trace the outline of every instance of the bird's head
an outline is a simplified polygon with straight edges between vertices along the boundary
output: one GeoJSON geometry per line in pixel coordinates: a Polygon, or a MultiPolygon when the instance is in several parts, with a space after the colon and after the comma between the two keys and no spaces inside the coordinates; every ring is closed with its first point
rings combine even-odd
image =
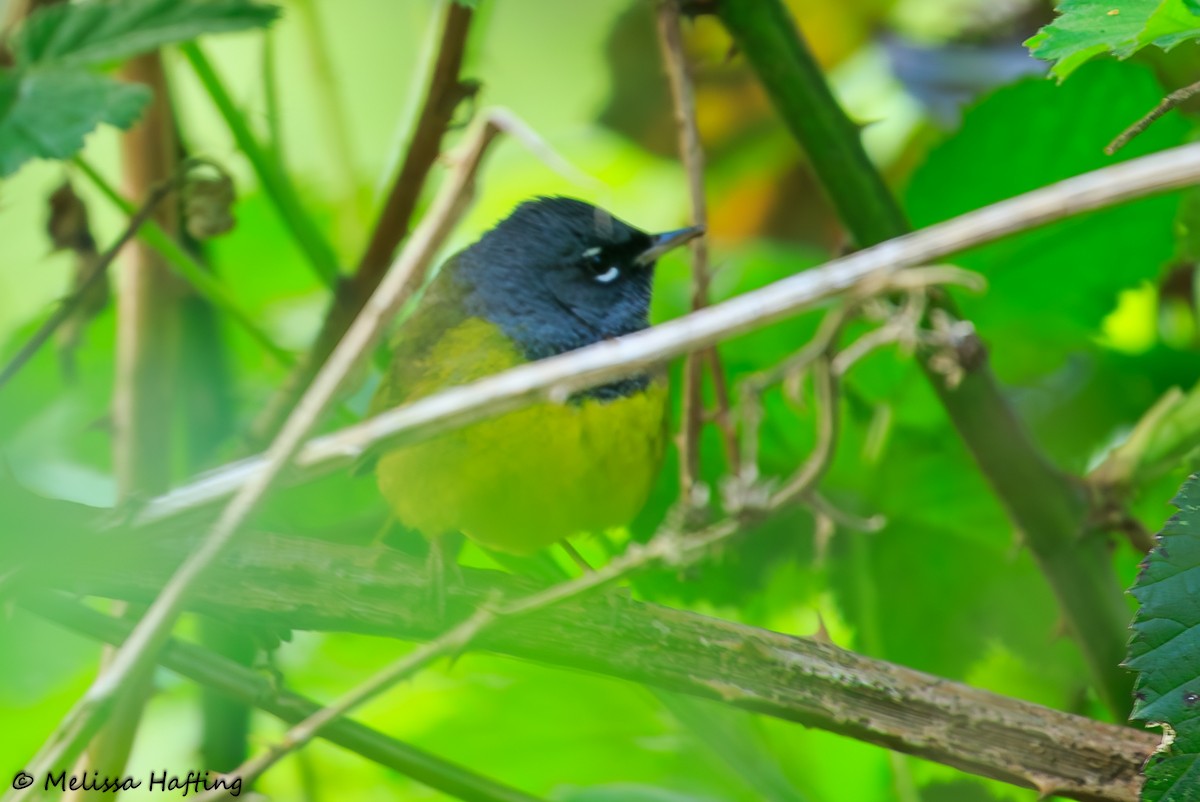
{"type": "Polygon", "coordinates": [[[655,262],[663,253],[704,233],[698,226],[651,236],[589,203],[559,196],[526,201],[457,258],[456,278],[466,289],[468,310],[500,326],[533,359],[542,358],[647,327],[655,262]]]}

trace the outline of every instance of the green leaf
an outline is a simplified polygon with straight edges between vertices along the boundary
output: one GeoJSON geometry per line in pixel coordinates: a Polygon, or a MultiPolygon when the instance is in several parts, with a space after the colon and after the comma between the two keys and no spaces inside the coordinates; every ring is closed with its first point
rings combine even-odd
{"type": "Polygon", "coordinates": [[[698,796],[655,787],[626,783],[569,790],[560,797],[565,802],[717,802],[715,798],[708,796],[698,796]]]}
{"type": "Polygon", "coordinates": [[[57,66],[86,66],[122,59],[166,45],[192,39],[205,34],[235,31],[267,26],[279,15],[278,7],[244,0],[118,0],[114,2],[91,2],[43,7],[23,24],[14,38],[12,49],[19,67],[53,64],[57,66]]]}
{"type": "Polygon", "coordinates": [[[101,75],[74,69],[42,69],[23,72],[0,71],[0,178],[11,174],[31,158],[66,159],[82,148],[84,136],[102,122],[126,129],[135,122],[152,95],[148,87],[123,83],[101,75]]]}
{"type": "MultiPolygon", "coordinates": [[[[1160,100],[1162,91],[1152,73],[1138,64],[1104,61],[1089,65],[1062,86],[1031,78],[997,91],[967,112],[960,130],[932,151],[911,180],[906,199],[913,225],[925,226],[1060,180],[1143,154],[1181,144],[1188,126],[1174,114],[1162,119],[1115,158],[1104,155],[1103,148],[1116,134],[1160,100]]],[[[986,341],[1004,344],[992,351],[997,372],[1008,381],[1024,382],[1063,368],[1068,359],[1090,349],[1104,318],[1115,308],[1119,291],[1156,278],[1173,253],[1173,220],[1179,197],[1164,195],[1084,215],[963,253],[953,261],[987,276],[989,288],[983,296],[961,294],[960,304],[986,341]]]]}
{"type": "Polygon", "coordinates": [[[1151,758],[1145,769],[1147,781],[1141,798],[1146,802],[1197,802],[1200,798],[1200,683],[1200,668],[1195,659],[1200,652],[1200,476],[1194,475],[1187,480],[1173,503],[1180,511],[1169,520],[1158,537],[1158,546],[1148,554],[1132,592],[1139,603],[1126,665],[1138,673],[1132,719],[1163,726],[1174,738],[1151,758]]]}
{"type": "Polygon", "coordinates": [[[1092,57],[1108,52],[1120,58],[1126,58],[1146,45],[1153,44],[1166,50],[1180,43],[1200,36],[1200,2],[1196,0],[1066,0],[1058,5],[1059,17],[1024,43],[1038,59],[1055,62],[1052,72],[1061,80],[1092,57]]]}

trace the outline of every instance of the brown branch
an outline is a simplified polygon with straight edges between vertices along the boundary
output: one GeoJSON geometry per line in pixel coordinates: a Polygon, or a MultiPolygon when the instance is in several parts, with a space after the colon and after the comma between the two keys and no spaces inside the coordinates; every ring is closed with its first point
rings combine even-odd
{"type": "Polygon", "coordinates": [[[1111,142],[1105,149],[1105,153],[1111,156],[1124,147],[1133,139],[1145,131],[1150,125],[1170,111],[1178,107],[1196,95],[1200,93],[1200,81],[1172,92],[1168,95],[1153,109],[1140,119],[1131,125],[1111,142]]]}
{"type": "MultiPolygon", "coordinates": [[[[704,182],[705,158],[696,117],[694,85],[683,44],[678,0],[660,0],[657,7],[657,31],[663,62],[670,86],[678,134],[680,157],[687,175],[693,225],[707,227],[707,213],[704,182]]],[[[712,419],[721,431],[731,472],[737,475],[739,454],[730,413],[728,393],[718,353],[714,345],[700,353],[688,353],[683,367],[682,420],[679,441],[681,499],[685,505],[695,502],[695,486],[700,480],[700,433],[706,417],[703,407],[702,386],[703,365],[707,362],[711,369],[716,393],[717,408],[712,419]]],[[[701,309],[709,304],[710,269],[707,241],[702,237],[691,241],[692,265],[692,310],[701,309]]]]}
{"type": "MultiPolygon", "coordinates": [[[[584,670],[725,702],[731,706],[827,730],[1039,791],[1092,802],[1135,802],[1141,763],[1160,741],[1154,734],[1072,715],[854,654],[817,640],[790,636],[633,600],[619,592],[566,600],[483,633],[473,647],[577,670],[584,670]]],[[[248,624],[306,630],[353,632],[424,641],[439,634],[425,562],[394,551],[256,533],[222,554],[212,570],[217,580],[197,586],[187,602],[190,609],[248,624]]],[[[123,540],[84,540],[86,570],[74,576],[56,564],[34,579],[35,586],[140,601],[152,599],[187,550],[177,537],[158,531],[123,540]]],[[[456,621],[498,598],[519,599],[539,590],[528,581],[497,572],[464,568],[462,582],[447,587],[446,614],[456,621]]]]}
{"type": "MultiPolygon", "coordinates": [[[[116,361],[112,405],[112,452],[119,499],[123,501],[163,491],[169,485],[173,463],[173,412],[177,403],[174,374],[180,355],[181,303],[187,286],[171,271],[164,257],[141,241],[133,241],[125,252],[122,280],[117,283],[116,361]]],[[[166,79],[160,54],[156,50],[130,59],[120,71],[125,79],[149,86],[153,97],[138,123],[121,138],[123,193],[131,197],[153,197],[160,186],[170,190],[177,175],[178,150],[166,79]]],[[[123,773],[147,702],[153,693],[153,664],[138,667],[114,697],[76,770],[81,774],[94,770],[101,776],[119,776],[123,773]]],[[[168,232],[178,229],[178,206],[156,203],[151,216],[168,232]]],[[[105,675],[118,653],[106,648],[97,672],[105,675]]],[[[141,610],[120,604],[119,615],[139,616],[141,610]]],[[[85,798],[85,792],[73,791],[66,796],[72,800],[85,798]]]]}
{"type": "Polygon", "coordinates": [[[339,283],[331,306],[312,346],[252,426],[249,438],[251,445],[261,445],[271,439],[382,279],[400,242],[408,235],[416,206],[429,173],[439,157],[443,137],[459,104],[476,90],[476,86],[459,79],[473,11],[459,2],[448,2],[439,46],[430,78],[430,83],[402,164],[353,275],[339,283]]]}

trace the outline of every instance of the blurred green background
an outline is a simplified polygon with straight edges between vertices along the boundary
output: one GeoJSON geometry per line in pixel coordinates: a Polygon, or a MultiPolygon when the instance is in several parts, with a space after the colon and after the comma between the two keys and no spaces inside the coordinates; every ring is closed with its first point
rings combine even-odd
{"type": "MultiPolygon", "coordinates": [[[[683,575],[660,573],[637,581],[642,597],[789,633],[809,636],[821,625],[845,648],[1053,707],[1105,719],[1076,646],[1063,636],[1054,598],[912,359],[893,350],[871,355],[844,387],[845,432],[824,492],[843,510],[887,519],[879,533],[840,530],[819,548],[806,513],[786,513],[683,575]]],[[[1111,162],[1103,145],[1200,69],[1195,44],[1088,64],[1057,86],[1020,43],[1053,17],[1048,3],[916,0],[791,1],[789,5],[873,157],[918,227],[1111,162]]],[[[637,685],[480,654],[426,671],[362,710],[363,722],[527,791],[559,800],[756,800],[764,777],[779,772],[797,800],[1034,800],[1037,795],[797,725],[735,713],[718,732],[703,732],[637,685]],[[723,737],[751,743],[763,766],[730,760],[723,737]]],[[[1060,467],[1080,475],[1097,465],[1168,388],[1191,389],[1200,373],[1194,276],[1196,203],[1173,194],[1078,218],[964,254],[956,263],[988,276],[988,293],[958,298],[985,341],[1016,408],[1060,467]]],[[[486,163],[478,200],[446,251],[464,246],[529,195],[564,194],[585,198],[650,231],[686,223],[688,203],[649,1],[484,0],[475,24],[464,74],[483,83],[477,106],[506,106],[589,179],[558,174],[514,141],[504,141],[486,163]]],[[[276,131],[287,170],[345,266],[357,261],[403,143],[438,5],[424,0],[288,0],[265,49],[262,32],[210,37],[203,44],[256,132],[276,131]],[[278,119],[271,122],[263,71],[269,58],[278,85],[278,119]]],[[[716,299],[766,284],[839,254],[849,242],[799,151],[717,21],[702,17],[684,28],[697,79],[699,123],[709,159],[707,182],[716,299]]],[[[112,389],[114,311],[110,306],[88,327],[75,382],[64,381],[52,349],[45,349],[0,396],[0,455],[21,484],[49,496],[109,507],[116,499],[105,421],[112,389]]],[[[241,304],[284,346],[300,353],[316,331],[329,301],[186,62],[171,48],[163,52],[185,147],[225,164],[238,183],[237,229],[205,246],[205,258],[241,304]]],[[[70,286],[71,256],[52,252],[44,231],[49,193],[68,176],[85,201],[102,249],[122,231],[125,219],[72,167],[37,161],[0,185],[0,348],[13,353],[70,286]]],[[[100,649],[16,610],[0,619],[0,754],[5,768],[18,769],[93,678],[100,649]]],[[[421,785],[319,741],[267,773],[259,788],[275,799],[442,799],[421,785]]],[[[368,542],[385,516],[372,482],[341,475],[276,497],[263,519],[298,534],[368,542]]],[[[290,688],[329,701],[411,645],[359,636],[298,633],[275,656],[290,688]]],[[[163,671],[134,748],[128,774],[199,766],[197,688],[163,671]]],[[[214,347],[227,360],[233,431],[244,429],[287,373],[237,328],[223,321],[214,347]]],[[[764,473],[784,476],[811,448],[811,409],[770,393],[760,452],[764,473]]],[[[820,318],[809,314],[732,341],[720,350],[732,382],[777,362],[804,343],[820,318]]],[[[1149,473],[1131,497],[1141,523],[1156,531],[1189,464],[1175,462],[1149,473]]],[[[687,312],[690,291],[687,258],[676,253],[660,264],[653,316],[662,321],[687,312]]],[[[1115,158],[1124,159],[1182,143],[1193,136],[1194,120],[1174,111],[1115,158]]],[[[236,436],[177,460],[176,484],[239,453],[236,436]]],[[[104,127],[88,138],[85,158],[114,182],[119,174],[117,131],[104,127]]],[[[716,432],[705,430],[703,471],[715,483],[725,470],[716,432]]],[[[646,516],[651,521],[675,499],[675,467],[670,464],[646,516]]],[[[1130,584],[1140,555],[1122,542],[1113,553],[1122,581],[1130,584]]],[[[281,726],[264,715],[254,721],[252,751],[273,742],[281,726]]],[[[361,413],[365,391],[349,403],[361,413]]]]}

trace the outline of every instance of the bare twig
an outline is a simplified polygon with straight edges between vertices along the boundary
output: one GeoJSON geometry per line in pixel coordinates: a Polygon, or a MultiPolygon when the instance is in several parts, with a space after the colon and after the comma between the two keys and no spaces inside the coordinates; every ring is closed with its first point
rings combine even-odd
{"type": "Polygon", "coordinates": [[[812,454],[772,497],[769,506],[773,508],[794,502],[815,486],[829,466],[838,435],[840,421],[839,408],[838,381],[832,366],[834,354],[826,350],[812,364],[814,403],[817,411],[816,420],[817,437],[812,454]]]}
{"type": "Polygon", "coordinates": [[[1200,81],[1172,92],[1166,96],[1157,106],[1115,138],[1105,149],[1106,155],[1113,155],[1136,137],[1145,131],[1150,125],[1170,111],[1178,107],[1196,95],[1200,93],[1200,81]]]}
{"type": "Polygon", "coordinates": [[[312,346],[251,427],[250,443],[263,443],[272,437],[382,279],[396,248],[409,232],[413,214],[428,175],[439,155],[443,137],[459,104],[474,91],[475,86],[459,79],[473,12],[469,7],[457,2],[447,2],[440,42],[430,77],[430,82],[403,161],[353,276],[339,283],[331,306],[312,346]]]}
{"type": "Polygon", "coordinates": [[[136,234],[143,224],[153,216],[160,203],[179,186],[185,176],[182,170],[168,181],[154,187],[147,196],[143,204],[131,218],[126,228],[114,243],[98,258],[86,280],[58,306],[54,312],[0,371],[0,389],[13,378],[32,357],[75,312],[87,299],[99,283],[107,280],[107,270],[117,255],[136,234]]]}
{"type": "MultiPolygon", "coordinates": [[[[657,29],[662,58],[671,89],[681,160],[687,175],[693,225],[708,226],[704,182],[705,159],[695,112],[694,86],[683,43],[678,0],[659,0],[657,8],[657,29]]],[[[684,386],[682,390],[682,419],[679,440],[681,498],[686,505],[695,501],[694,488],[700,477],[699,437],[705,417],[702,393],[703,365],[707,362],[712,372],[716,393],[717,409],[712,419],[722,432],[727,448],[727,460],[733,473],[738,473],[739,453],[730,415],[728,394],[717,348],[713,346],[700,353],[688,353],[684,363],[684,386]]],[[[691,241],[692,265],[692,309],[697,310],[709,305],[710,272],[707,239],[702,237],[691,241]]]]}
{"type": "MultiPolygon", "coordinates": [[[[74,759],[98,726],[116,694],[145,666],[151,664],[183,607],[187,592],[249,517],[281,475],[309,432],[335,400],[343,382],[366,357],[388,320],[419,285],[438,248],[473,196],[474,176],[489,145],[502,130],[524,128],[519,121],[495,111],[474,128],[466,148],[430,210],[391,269],[320,372],[265,455],[265,468],[230,501],[198,548],[175,573],[106,668],[71,711],[32,762],[34,775],[74,759]]],[[[13,793],[12,799],[27,798],[27,789],[13,793]]]]}
{"type": "MultiPolygon", "coordinates": [[[[448,389],[311,442],[297,456],[298,467],[317,474],[353,463],[369,449],[420,439],[547,398],[563,399],[580,390],[670,358],[773,323],[849,291],[873,294],[901,269],[929,264],[959,251],[1070,216],[1195,183],[1200,179],[1200,144],[1191,144],[1110,166],[1033,191],[855,253],[648,330],[513,369],[464,386],[448,389]]],[[[260,475],[267,461],[261,456],[241,461],[148,503],[141,520],[156,520],[224,498],[260,475]]]]}

